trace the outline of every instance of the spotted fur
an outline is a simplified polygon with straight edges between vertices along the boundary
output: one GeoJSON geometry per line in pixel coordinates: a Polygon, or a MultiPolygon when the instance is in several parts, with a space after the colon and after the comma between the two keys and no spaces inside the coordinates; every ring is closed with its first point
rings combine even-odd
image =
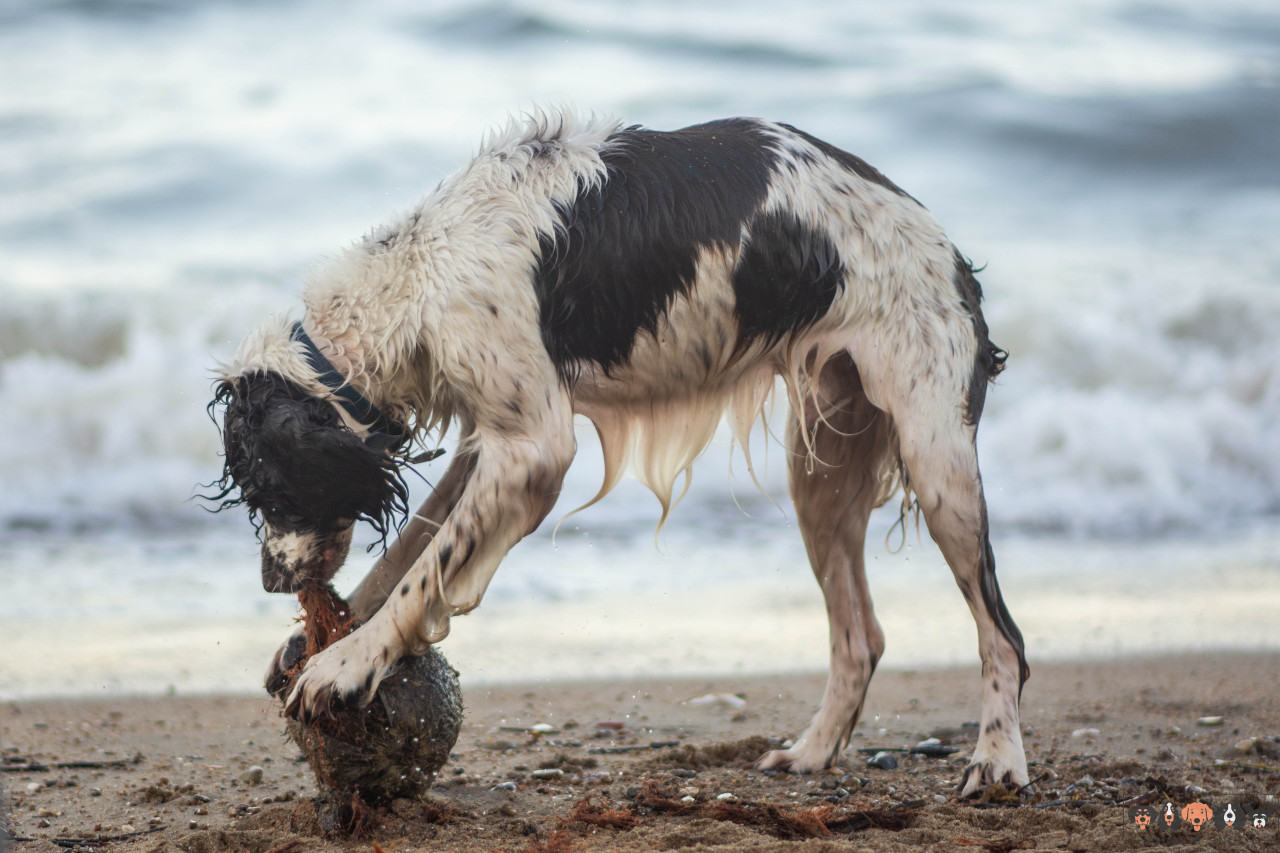
{"type": "MultiPolygon", "coordinates": [[[[513,122],[414,209],[374,231],[312,277],[305,290],[305,332],[348,383],[381,411],[408,424],[419,439],[456,428],[459,450],[445,477],[351,597],[365,625],[308,663],[288,703],[288,712],[309,718],[343,704],[367,702],[395,661],[445,637],[452,616],[476,607],[504,554],[549,514],[574,453],[573,415],[586,415],[599,431],[605,462],[602,499],[628,470],[652,489],[662,505],[660,525],[678,499],[676,485],[726,418],[742,443],[778,386],[790,404],[791,491],[810,560],[826,599],[831,631],[831,672],[820,710],[795,746],[763,755],[758,766],[808,772],[831,765],[848,742],[884,643],[867,591],[862,554],[868,513],[908,484],[976,619],[984,674],[982,728],[962,794],[995,781],[1026,784],[1017,698],[1026,672],[1022,643],[997,586],[974,440],[988,382],[1003,364],[1003,353],[988,340],[975,274],[926,208],[865,162],[787,125],[733,118],[666,133],[552,111],[513,122]]],[[[252,387],[256,376],[277,376],[318,400],[335,401],[290,336],[288,319],[275,319],[250,336],[225,371],[224,388],[252,387]]],[[[317,497],[290,535],[268,528],[263,549],[286,561],[330,526],[329,497],[317,497]]],[[[314,465],[316,482],[329,482],[338,463],[284,445],[256,463],[279,471],[314,465]]],[[[362,440],[370,430],[334,404],[339,420],[327,428],[362,440]]],[[[230,469],[249,507],[268,513],[251,489],[256,472],[230,469]]],[[[290,577],[323,576],[332,566],[299,557],[290,577]]],[[[235,441],[255,441],[237,428],[227,458],[239,458],[235,441]]],[[[353,498],[362,517],[380,517],[376,508],[353,498]]]]}

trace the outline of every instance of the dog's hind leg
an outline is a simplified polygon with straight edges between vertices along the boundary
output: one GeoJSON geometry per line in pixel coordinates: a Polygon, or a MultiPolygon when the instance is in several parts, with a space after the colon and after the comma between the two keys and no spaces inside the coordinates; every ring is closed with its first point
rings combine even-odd
{"type": "Polygon", "coordinates": [[[866,400],[855,364],[844,353],[827,364],[821,374],[819,409],[807,400],[802,428],[810,432],[813,460],[794,420],[789,435],[791,490],[799,524],[813,570],[821,586],[829,619],[830,669],[820,709],[792,748],[768,752],[756,763],[759,768],[809,772],[832,765],[846,745],[861,713],[867,686],[884,647],[883,635],[874,614],[864,572],[864,543],[869,513],[882,500],[885,477],[897,463],[892,451],[892,427],[888,417],[866,400]]]}
{"type": "Polygon", "coordinates": [[[939,359],[938,370],[915,377],[889,405],[898,431],[900,452],[930,532],[947,561],[976,622],[982,670],[982,704],[979,736],[971,759],[960,781],[960,796],[968,796],[996,782],[1012,787],[1028,784],[1027,766],[1019,726],[1019,704],[1022,685],[1028,675],[1022,637],[1004,604],[996,578],[994,558],[989,539],[987,513],[975,442],[978,417],[987,376],[984,371],[974,371],[970,381],[978,387],[946,389],[937,377],[946,373],[939,359]]]}

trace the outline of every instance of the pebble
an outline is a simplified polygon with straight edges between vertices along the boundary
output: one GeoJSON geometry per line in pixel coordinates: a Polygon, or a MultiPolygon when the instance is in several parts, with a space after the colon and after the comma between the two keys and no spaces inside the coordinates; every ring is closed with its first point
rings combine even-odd
{"type": "Polygon", "coordinates": [[[687,795],[681,798],[681,802],[691,804],[696,802],[695,798],[691,795],[687,795]]]}
{"type": "Polygon", "coordinates": [[[514,791],[518,789],[518,784],[514,781],[505,781],[494,786],[493,790],[510,791],[514,791]]]}
{"type": "Polygon", "coordinates": [[[131,833],[136,831],[136,828],[132,824],[126,823],[120,826],[120,831],[123,833],[131,833]]]}
{"type": "Polygon", "coordinates": [[[102,793],[101,789],[96,787],[90,789],[89,793],[91,797],[101,797],[102,793]]]}
{"type": "Polygon", "coordinates": [[[897,769],[898,763],[896,759],[891,753],[885,752],[880,752],[866,761],[867,766],[872,766],[887,770],[897,769]]]}
{"type": "Polygon", "coordinates": [[[1100,734],[1100,730],[1096,728],[1083,728],[1072,731],[1071,738],[1077,738],[1095,736],[1100,734]]]}
{"type": "Polygon", "coordinates": [[[530,732],[536,734],[545,734],[558,733],[559,730],[550,724],[542,723],[533,725],[529,729],[530,732]]]}
{"type": "Polygon", "coordinates": [[[670,771],[673,776],[684,778],[692,778],[697,775],[697,771],[690,769],[678,768],[670,771]]]}
{"type": "Polygon", "coordinates": [[[738,798],[732,792],[725,792],[718,795],[716,799],[722,802],[736,802],[738,798]]]}
{"type": "Polygon", "coordinates": [[[696,787],[691,786],[680,789],[679,794],[686,796],[696,796],[700,791],[700,789],[696,787]]]}
{"type": "Polygon", "coordinates": [[[1085,775],[1078,780],[1075,784],[1079,787],[1092,788],[1097,785],[1096,781],[1091,776],[1085,775]]]}
{"type": "Polygon", "coordinates": [[[533,771],[530,775],[535,779],[542,780],[558,779],[564,776],[563,770],[556,768],[546,768],[533,771]]]}
{"type": "Polygon", "coordinates": [[[688,700],[688,705],[721,705],[735,709],[742,709],[747,705],[746,700],[736,695],[728,693],[721,693],[719,694],[709,694],[688,700]]]}
{"type": "Polygon", "coordinates": [[[1247,738],[1236,742],[1233,747],[1236,752],[1242,754],[1248,754],[1253,752],[1255,748],[1255,741],[1251,738],[1247,738]]]}
{"type": "Polygon", "coordinates": [[[241,781],[252,786],[260,784],[264,776],[264,769],[260,766],[254,765],[240,777],[241,781]]]}
{"type": "Polygon", "coordinates": [[[26,784],[26,790],[28,794],[33,794],[41,790],[44,786],[42,783],[33,783],[26,784]]]}
{"type": "Polygon", "coordinates": [[[936,803],[941,804],[945,804],[948,802],[948,798],[946,796],[939,794],[933,795],[933,799],[936,803]]]}
{"type": "Polygon", "coordinates": [[[1224,722],[1224,718],[1221,716],[1204,716],[1196,720],[1196,724],[1200,726],[1213,727],[1222,726],[1224,722]]]}

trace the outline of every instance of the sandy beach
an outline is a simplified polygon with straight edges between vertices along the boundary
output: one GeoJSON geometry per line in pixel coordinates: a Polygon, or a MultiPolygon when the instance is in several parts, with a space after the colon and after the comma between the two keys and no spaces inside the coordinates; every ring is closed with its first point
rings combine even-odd
{"type": "Polygon", "coordinates": [[[21,853],[93,848],[151,853],[468,850],[637,850],[690,848],[743,850],[1072,849],[1275,849],[1280,833],[1275,816],[1280,784],[1280,657],[1268,654],[1205,654],[1037,665],[1023,695],[1024,731],[1034,785],[1020,798],[994,797],[992,802],[956,802],[953,789],[972,743],[978,711],[977,667],[879,672],[872,686],[865,716],[836,769],[815,776],[764,775],[748,765],[761,751],[800,732],[821,695],[821,675],[536,683],[467,690],[464,732],[425,801],[401,800],[376,813],[359,838],[327,838],[315,821],[313,776],[285,735],[277,706],[266,695],[8,702],[0,710],[8,826],[21,853]],[[1159,812],[1198,801],[1240,815],[1269,812],[1268,825],[1139,832],[1126,814],[1141,803],[1159,812]],[[950,758],[922,757],[901,750],[932,736],[959,748],[950,758]],[[899,764],[894,770],[867,766],[868,751],[886,749],[899,764]]]}

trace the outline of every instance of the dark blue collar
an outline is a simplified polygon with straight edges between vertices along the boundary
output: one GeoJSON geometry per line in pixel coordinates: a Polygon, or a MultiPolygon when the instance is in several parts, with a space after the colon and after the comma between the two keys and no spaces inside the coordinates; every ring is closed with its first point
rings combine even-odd
{"type": "Polygon", "coordinates": [[[364,442],[379,449],[394,450],[406,444],[410,436],[404,424],[388,416],[347,382],[345,378],[327,359],[304,330],[301,322],[294,322],[290,338],[303,344],[308,362],[318,375],[318,380],[336,396],[340,405],[358,422],[367,426],[371,432],[364,442]]]}

